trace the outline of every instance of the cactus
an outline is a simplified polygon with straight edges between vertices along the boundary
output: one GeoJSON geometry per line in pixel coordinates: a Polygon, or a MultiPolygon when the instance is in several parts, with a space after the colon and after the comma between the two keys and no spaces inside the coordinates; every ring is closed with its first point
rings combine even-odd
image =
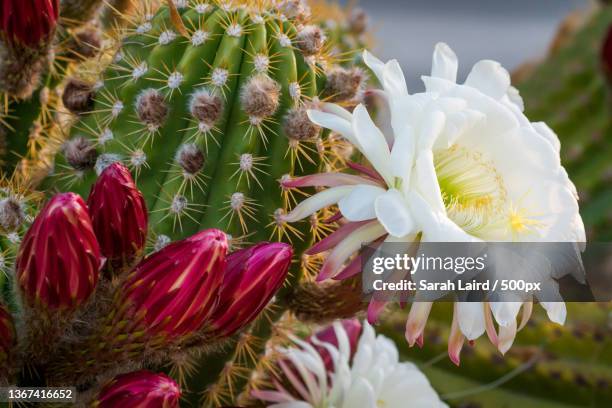
{"type": "Polygon", "coordinates": [[[547,122],[559,136],[561,143],[561,157],[571,178],[575,183],[581,199],[581,211],[589,240],[608,241],[612,238],[612,213],[610,209],[612,202],[612,192],[608,186],[612,175],[612,167],[608,164],[611,151],[609,136],[612,131],[612,116],[610,112],[609,92],[601,56],[605,36],[612,23],[612,7],[602,5],[582,28],[567,40],[565,44],[538,66],[528,78],[518,85],[530,118],[547,122]]]}
{"type": "MultiPolygon", "coordinates": [[[[311,124],[306,115],[306,108],[323,100],[351,103],[361,92],[364,75],[361,70],[343,68],[329,55],[323,31],[315,25],[309,25],[305,13],[288,13],[294,1],[221,3],[205,1],[168,3],[155,11],[146,2],[120,39],[113,62],[103,74],[104,84],[96,89],[90,113],[80,111],[71,129],[71,138],[63,146],[50,179],[53,186],[86,194],[100,171],[113,162],[120,161],[129,166],[150,210],[150,233],[159,243],[182,238],[202,228],[220,228],[234,238],[231,242],[273,240],[293,242],[298,258],[321,223],[303,224],[299,229],[282,223],[279,216],[291,209],[294,198],[279,186],[278,180],[316,170],[331,153],[320,128],[311,124]],[[333,81],[326,81],[325,71],[333,81]]],[[[281,302],[254,327],[247,345],[257,356],[274,330],[270,323],[281,317],[286,308],[281,302]]],[[[218,357],[218,367],[234,367],[240,374],[231,388],[241,390],[256,359],[240,363],[235,360],[244,352],[228,346],[226,354],[218,357]]],[[[216,382],[225,375],[207,367],[195,376],[189,389],[216,382]]],[[[75,107],[87,106],[89,91],[77,88],[63,100],[76,100],[75,107]]],[[[298,263],[278,299],[284,299],[300,279],[301,269],[298,263]]]]}
{"type": "MultiPolygon", "coordinates": [[[[116,61],[104,72],[104,85],[96,90],[91,113],[83,114],[72,127],[73,138],[64,147],[56,162],[55,177],[77,192],[86,193],[99,170],[111,161],[123,161],[136,173],[138,184],[152,212],[151,224],[154,233],[176,239],[203,226],[222,228],[234,237],[245,236],[255,240],[305,235],[275,222],[280,211],[286,211],[290,204],[278,186],[277,179],[302,172],[302,168],[319,166],[320,129],[310,124],[303,110],[323,93],[322,67],[333,63],[325,53],[324,34],[317,26],[297,25],[297,21],[284,18],[276,9],[254,2],[248,7],[219,6],[209,2],[195,1],[187,7],[187,2],[174,2],[181,7],[162,7],[153,15],[142,16],[136,27],[129,27],[116,54],[116,61]],[[79,158],[80,150],[87,152],[86,158],[79,158]],[[90,156],[95,150],[97,155],[95,164],[90,156]]],[[[338,87],[349,86],[349,91],[327,96],[351,100],[361,86],[361,77],[336,75],[334,84],[338,87]]],[[[84,94],[85,101],[76,103],[85,106],[90,102],[84,94]]]]}

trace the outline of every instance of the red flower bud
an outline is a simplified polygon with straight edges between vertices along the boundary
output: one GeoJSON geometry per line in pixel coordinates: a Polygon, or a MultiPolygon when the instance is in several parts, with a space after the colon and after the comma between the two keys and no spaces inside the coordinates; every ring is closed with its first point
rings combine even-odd
{"type": "MultiPolygon", "coordinates": [[[[339,345],[334,326],[330,325],[315,334],[310,338],[309,342],[315,346],[322,358],[328,371],[333,371],[334,369],[332,358],[327,349],[317,343],[321,342],[330,344],[337,348],[339,345]],[[313,341],[313,337],[317,339],[313,341]]],[[[357,319],[346,319],[341,322],[345,332],[348,337],[352,358],[357,349],[358,342],[362,332],[362,323],[357,319]]]]}
{"type": "Polygon", "coordinates": [[[59,15],[59,0],[2,0],[0,7],[0,31],[8,43],[18,42],[31,47],[36,47],[43,41],[47,40],[54,32],[59,15]]]}
{"type": "Polygon", "coordinates": [[[178,408],[181,394],[179,385],[169,377],[163,374],[158,374],[143,370],[117,376],[105,385],[91,405],[92,408],[178,408]]]}
{"type": "Polygon", "coordinates": [[[601,51],[601,60],[603,71],[607,78],[609,83],[612,83],[612,24],[609,28],[605,38],[603,44],[601,51]]]}
{"type": "Polygon", "coordinates": [[[237,251],[229,255],[219,302],[212,319],[213,332],[215,336],[224,337],[230,336],[252,322],[269,302],[284,282],[292,259],[293,251],[291,246],[283,243],[261,243],[251,247],[237,251]]]}
{"type": "Polygon", "coordinates": [[[27,303],[34,307],[41,306],[45,309],[60,310],[73,310],[88,299],[93,292],[97,283],[102,260],[98,243],[95,236],[86,206],[81,197],[73,193],[62,193],[54,196],[40,212],[25,235],[17,255],[16,268],[18,283],[27,303]]]}
{"type": "Polygon", "coordinates": [[[218,230],[210,229],[178,242],[172,243],[142,261],[134,270],[125,283],[119,299],[118,311],[119,327],[127,323],[127,332],[144,331],[151,337],[161,336],[166,339],[175,339],[189,336],[199,330],[206,324],[216,305],[226,263],[227,242],[226,234],[218,230]]]}
{"type": "Polygon", "coordinates": [[[94,230],[100,246],[102,254],[111,261],[124,265],[128,264],[141,254],[146,242],[148,217],[145,201],[143,196],[136,186],[128,169],[120,163],[113,163],[104,170],[92,188],[87,202],[94,230]]]}
{"type": "MultiPolygon", "coordinates": [[[[0,373],[4,373],[8,372],[8,368],[6,364],[9,360],[11,354],[16,341],[15,330],[12,318],[8,310],[0,303],[0,373]]],[[[2,383],[2,374],[0,374],[0,383],[2,383]]]]}

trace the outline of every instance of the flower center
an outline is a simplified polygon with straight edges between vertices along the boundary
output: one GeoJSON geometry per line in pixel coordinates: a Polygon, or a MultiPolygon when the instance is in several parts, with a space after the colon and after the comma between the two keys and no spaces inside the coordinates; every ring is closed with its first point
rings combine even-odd
{"type": "Polygon", "coordinates": [[[491,229],[498,225],[505,211],[507,196],[502,177],[491,162],[486,160],[480,153],[471,151],[458,145],[454,145],[448,149],[442,149],[434,152],[434,164],[443,199],[449,218],[471,235],[484,239],[490,238],[491,229]]]}
{"type": "Polygon", "coordinates": [[[448,149],[441,149],[434,152],[434,163],[437,176],[448,217],[466,232],[478,238],[486,240],[518,240],[521,236],[536,235],[543,224],[535,218],[538,216],[531,213],[509,199],[502,176],[497,170],[492,162],[486,159],[480,152],[472,151],[458,145],[454,145],[448,149]]]}

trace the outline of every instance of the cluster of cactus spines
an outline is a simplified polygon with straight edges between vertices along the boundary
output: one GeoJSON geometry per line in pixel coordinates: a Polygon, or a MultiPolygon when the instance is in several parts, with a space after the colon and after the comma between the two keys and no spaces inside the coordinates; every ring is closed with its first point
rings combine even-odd
{"type": "Polygon", "coordinates": [[[518,85],[530,118],[547,122],[559,137],[561,142],[561,157],[570,176],[576,185],[581,200],[581,211],[589,240],[609,241],[612,237],[612,214],[610,210],[612,201],[612,191],[609,187],[612,176],[612,167],[609,159],[611,152],[608,135],[612,133],[612,116],[610,112],[609,86],[606,78],[603,57],[606,35],[612,22],[612,6],[602,6],[590,18],[583,27],[568,40],[565,45],[540,65],[530,77],[518,85]],[[586,115],[590,120],[583,120],[586,115]]]}
{"type": "Polygon", "coordinates": [[[541,313],[535,313],[532,319],[518,335],[512,348],[502,357],[496,349],[485,341],[477,340],[474,347],[465,347],[461,356],[461,366],[457,367],[451,362],[440,357],[446,353],[446,338],[449,332],[448,325],[440,320],[449,313],[450,304],[439,304],[435,305],[424,336],[424,344],[419,348],[409,348],[404,339],[405,313],[398,310],[388,315],[379,327],[379,331],[395,340],[403,357],[418,364],[449,405],[463,406],[496,407],[502,399],[510,406],[538,407],[547,406],[605,406],[612,396],[611,392],[612,376],[610,353],[612,349],[609,304],[569,304],[568,316],[574,316],[563,327],[552,323],[541,313]]]}
{"type": "Polygon", "coordinates": [[[95,90],[92,109],[84,113],[81,108],[88,105],[91,88],[77,84],[66,89],[64,99],[81,116],[72,128],[73,142],[62,149],[74,156],[93,157],[91,146],[96,146],[97,162],[86,169],[66,155],[57,157],[54,175],[77,191],[85,193],[101,169],[109,162],[122,161],[137,175],[137,182],[150,208],[154,233],[176,239],[202,226],[222,228],[234,237],[247,236],[254,241],[276,237],[296,239],[291,230],[279,221],[279,214],[289,209],[276,180],[293,175],[320,163],[321,130],[308,121],[305,108],[321,99],[350,102],[359,96],[364,78],[362,71],[341,68],[327,55],[326,34],[317,26],[308,24],[304,2],[254,2],[219,3],[206,1],[172,2],[173,8],[163,5],[154,13],[152,8],[126,27],[119,39],[115,59],[103,76],[104,84],[95,90]],[[86,153],[81,155],[73,147],[82,147],[86,153]],[[91,144],[82,143],[85,137],[91,144]]]}
{"type": "Polygon", "coordinates": [[[16,341],[16,337],[14,323],[11,315],[7,308],[0,302],[0,386],[6,386],[11,378],[13,369],[13,352],[16,341]]]}

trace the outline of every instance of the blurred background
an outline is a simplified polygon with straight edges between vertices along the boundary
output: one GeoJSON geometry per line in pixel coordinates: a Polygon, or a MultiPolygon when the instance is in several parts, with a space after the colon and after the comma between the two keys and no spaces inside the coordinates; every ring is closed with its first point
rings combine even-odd
{"type": "MultiPolygon", "coordinates": [[[[420,91],[423,87],[419,79],[421,74],[430,73],[432,47],[439,41],[447,42],[456,52],[460,61],[459,79],[463,79],[476,61],[485,58],[497,60],[511,71],[527,60],[540,57],[545,54],[554,37],[560,22],[572,11],[587,8],[590,0],[523,0],[501,1],[466,0],[360,0],[355,3],[368,12],[375,37],[375,53],[384,60],[394,58],[399,60],[404,69],[411,91],[420,91]]],[[[342,4],[351,4],[351,1],[342,0],[342,4]]]]}

